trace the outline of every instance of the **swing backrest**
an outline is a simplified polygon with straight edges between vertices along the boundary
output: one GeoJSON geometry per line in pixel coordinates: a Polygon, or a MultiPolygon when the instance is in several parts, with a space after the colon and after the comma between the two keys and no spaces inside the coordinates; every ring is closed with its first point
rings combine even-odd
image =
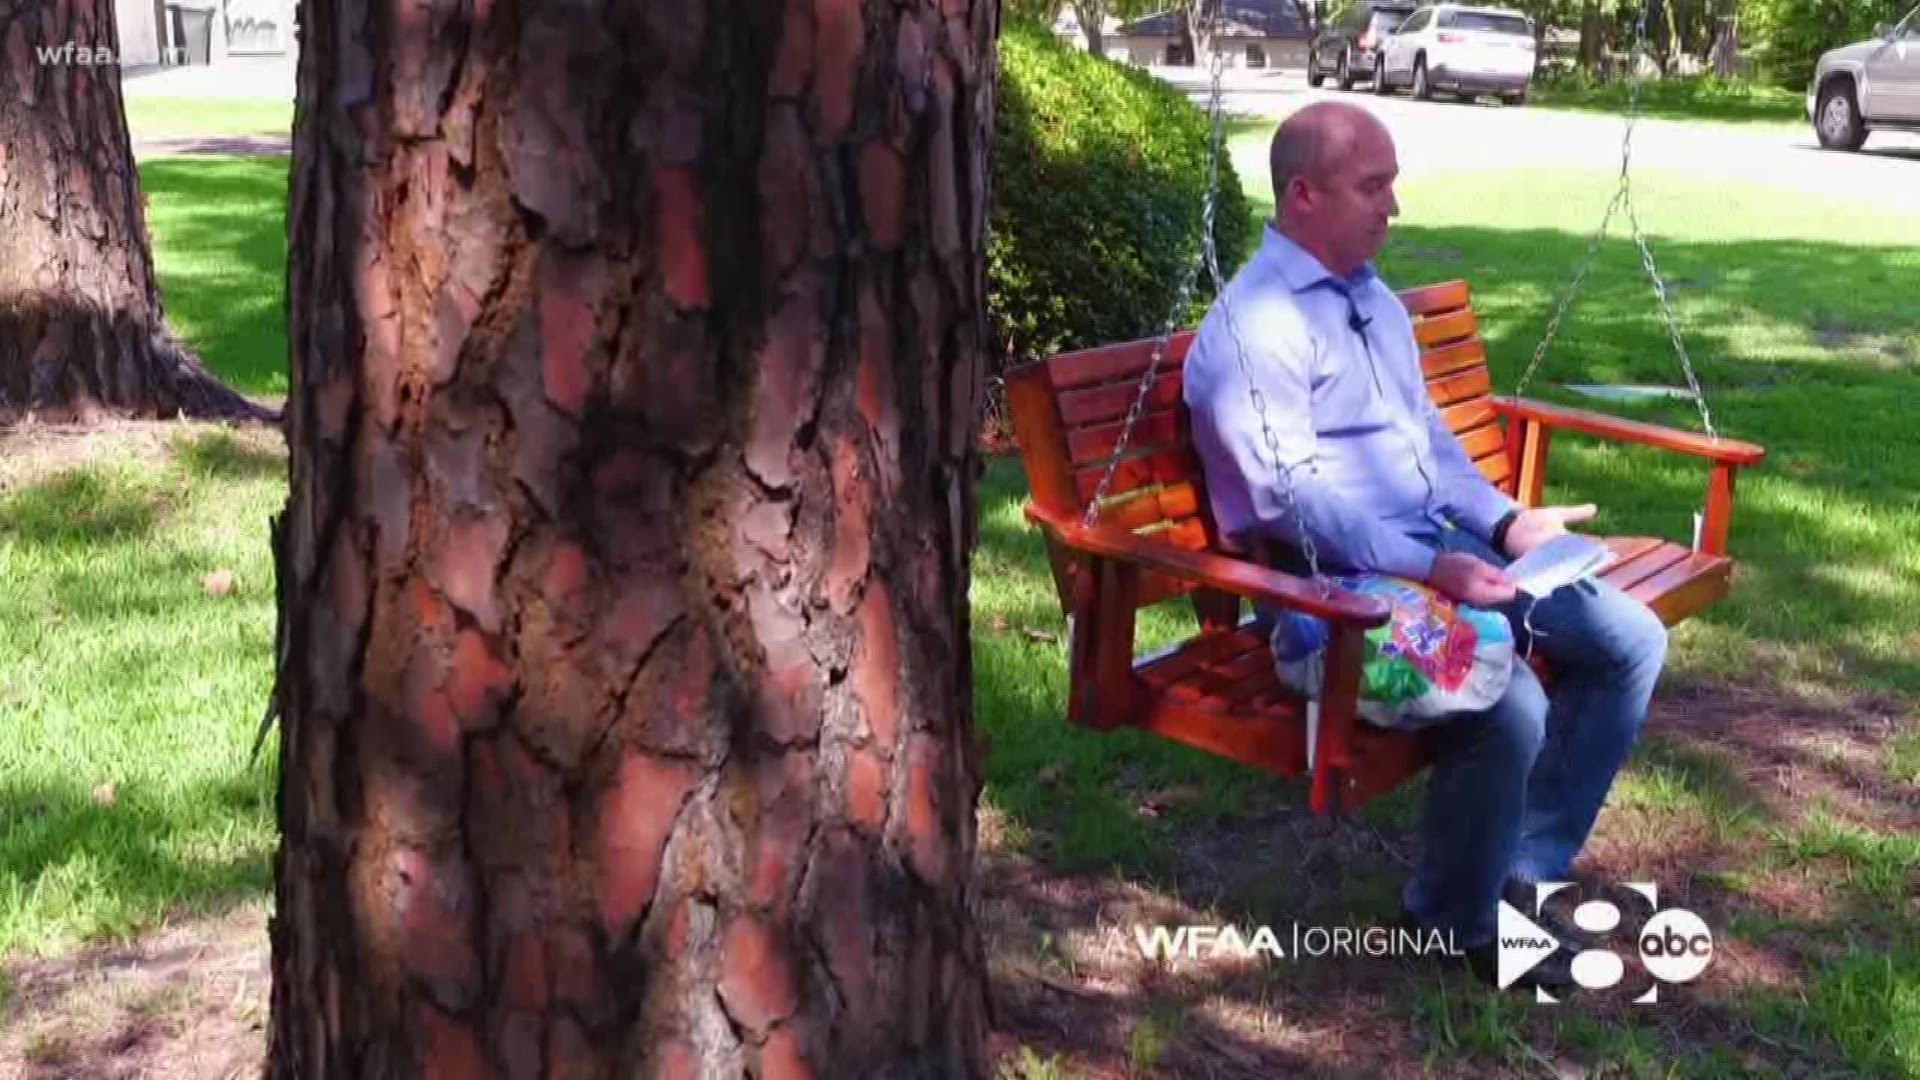
{"type": "MultiPolygon", "coordinates": [[[[1098,487],[1151,361],[1155,341],[1142,340],[1065,353],[1013,369],[1005,376],[1012,419],[1034,502],[1045,510],[1080,517],[1098,487]]],[[[1101,519],[1141,535],[1153,535],[1182,549],[1222,552],[1182,396],[1182,373],[1193,334],[1183,331],[1171,340],[1102,507],[1101,519]]],[[[1454,281],[1399,293],[1413,319],[1429,393],[1484,475],[1511,494],[1514,480],[1504,432],[1490,400],[1491,388],[1484,346],[1465,282],[1454,281]]],[[[1193,583],[1149,573],[1140,585],[1139,607],[1192,592],[1193,583]]],[[[1063,606],[1072,605],[1064,551],[1048,552],[1063,606]]]]}

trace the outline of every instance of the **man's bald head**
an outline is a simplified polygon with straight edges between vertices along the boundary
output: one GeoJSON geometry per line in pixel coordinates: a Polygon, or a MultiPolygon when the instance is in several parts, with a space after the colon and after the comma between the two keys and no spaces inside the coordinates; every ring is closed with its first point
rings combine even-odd
{"type": "Polygon", "coordinates": [[[1355,142],[1368,134],[1392,142],[1384,125],[1367,110],[1344,102],[1324,101],[1308,105],[1289,116],[1277,129],[1270,146],[1270,171],[1277,204],[1284,206],[1283,197],[1289,183],[1296,175],[1313,181],[1324,178],[1332,164],[1351,157],[1355,142]]]}
{"type": "Polygon", "coordinates": [[[1327,101],[1310,104],[1291,115],[1276,131],[1269,153],[1279,229],[1313,254],[1332,272],[1346,274],[1373,257],[1384,240],[1387,221],[1399,211],[1391,189],[1398,172],[1392,140],[1385,126],[1367,110],[1347,103],[1327,101]]]}

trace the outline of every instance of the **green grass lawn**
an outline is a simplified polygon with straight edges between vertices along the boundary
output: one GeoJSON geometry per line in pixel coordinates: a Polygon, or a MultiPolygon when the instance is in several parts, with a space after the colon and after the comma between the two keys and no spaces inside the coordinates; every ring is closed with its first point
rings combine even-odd
{"type": "MultiPolygon", "coordinates": [[[[1805,92],[1759,83],[1698,78],[1679,78],[1668,80],[1652,80],[1641,84],[1640,113],[1651,117],[1746,123],[1804,123],[1805,92]]],[[[1623,80],[1602,84],[1568,82],[1535,84],[1528,97],[1535,107],[1621,114],[1629,112],[1631,84],[1623,80]]]]}
{"type": "Polygon", "coordinates": [[[212,368],[241,392],[269,398],[287,394],[287,358],[284,309],[286,242],[283,221],[288,162],[285,157],[176,157],[144,160],[138,167],[149,202],[148,217],[167,315],[174,326],[212,368]]]}
{"type": "Polygon", "coordinates": [[[135,140],[190,136],[289,136],[293,121],[293,102],[273,99],[210,99],[153,97],[134,95],[125,98],[129,129],[135,140]]]}
{"type": "MultiPolygon", "coordinates": [[[[283,500],[282,466],[272,451],[205,430],[181,433],[138,460],[115,458],[6,484],[0,499],[0,836],[0,957],[49,952],[265,891],[272,838],[272,769],[244,758],[266,692],[273,617],[265,519],[283,500]],[[232,596],[208,596],[201,577],[224,566],[239,576],[232,596]]],[[[1732,543],[1744,566],[1737,596],[1675,634],[1674,685],[1757,687],[1764,700],[1847,715],[1861,695],[1898,704],[1905,730],[1877,744],[1859,776],[1893,790],[1920,782],[1920,637],[1920,446],[1906,432],[1920,368],[1910,286],[1920,268],[1920,218],[1865,212],[1780,190],[1641,174],[1641,206],[1723,431],[1768,444],[1771,460],[1742,481],[1732,543]]],[[[1678,828],[1697,829],[1704,847],[1683,853],[1730,944],[1801,950],[1805,981],[1602,1022],[1447,987],[1319,991],[1310,1003],[1415,1036],[1428,1061],[1459,1075],[1537,1072],[1541,1044],[1561,1058],[1630,1075],[1733,1075],[1752,1071],[1751,1057],[1721,1057],[1700,1025],[1794,1073],[1903,1076],[1920,1072],[1920,915],[1911,904],[1920,843],[1817,808],[1785,814],[1713,753],[1657,732],[1636,758],[1601,829],[1608,842],[1672,847],[1678,828]],[[1785,879],[1817,891],[1821,903],[1804,910],[1770,909],[1756,898],[1785,879]]],[[[984,477],[973,595],[977,719],[992,741],[984,791],[1010,850],[1035,855],[1056,871],[1087,870],[1179,895],[1187,849],[1202,839],[1256,828],[1298,788],[1135,735],[1098,736],[1065,728],[1062,621],[1037,541],[1018,514],[1024,493],[1017,465],[997,459],[984,477]],[[1143,792],[1196,783],[1200,797],[1152,817],[1138,812],[1143,792]]],[[[1611,192],[1606,174],[1518,173],[1445,176],[1404,185],[1404,215],[1382,263],[1396,286],[1457,277],[1473,283],[1498,385],[1511,387],[1611,192]]],[[[212,365],[245,390],[285,392],[281,314],[284,162],[195,159],[142,165],[169,314],[212,365]]],[[[1663,328],[1629,246],[1609,246],[1536,391],[1566,401],[1559,381],[1664,381],[1676,377],[1663,328]]],[[[1687,536],[1705,476],[1694,467],[1569,439],[1555,445],[1552,498],[1602,503],[1605,530],[1687,536]]],[[[1287,851],[1244,892],[1192,901],[1280,916],[1302,878],[1325,878],[1332,901],[1356,920],[1390,915],[1396,875],[1346,867],[1339,846],[1320,840],[1287,851]]],[[[1410,790],[1369,810],[1361,825],[1397,835],[1412,818],[1410,790]]],[[[1255,131],[1235,144],[1243,177],[1260,177],[1265,135],[1255,131]]],[[[1149,617],[1147,637],[1167,641],[1188,623],[1178,611],[1149,617]]],[[[1684,407],[1618,410],[1688,425],[1684,407]]]]}
{"type": "MultiPolygon", "coordinates": [[[[269,763],[247,767],[247,741],[266,698],[274,615],[266,520],[284,499],[284,463],[272,444],[204,426],[156,439],[149,453],[110,452],[71,469],[0,486],[0,682],[0,956],[56,953],[84,941],[136,932],[164,916],[259,894],[268,888],[274,784],[269,763]],[[202,587],[206,574],[233,571],[237,587],[220,597],[202,587]]],[[[26,429],[0,435],[0,455],[11,465],[49,438],[26,429]]]]}
{"type": "MultiPolygon", "coordinates": [[[[284,458],[271,440],[196,426],[141,454],[86,455],[72,470],[22,479],[11,465],[44,453],[58,438],[23,429],[0,434],[0,613],[0,955],[59,952],[81,941],[136,932],[168,914],[260,894],[268,887],[274,783],[266,761],[249,767],[245,755],[267,691],[274,611],[266,519],[284,502],[284,458]],[[234,571],[239,585],[225,598],[207,594],[201,578],[218,568],[234,571]]],[[[140,164],[164,300],[173,323],[216,371],[242,391],[268,397],[285,394],[284,269],[285,159],[174,158],[140,164]]]]}

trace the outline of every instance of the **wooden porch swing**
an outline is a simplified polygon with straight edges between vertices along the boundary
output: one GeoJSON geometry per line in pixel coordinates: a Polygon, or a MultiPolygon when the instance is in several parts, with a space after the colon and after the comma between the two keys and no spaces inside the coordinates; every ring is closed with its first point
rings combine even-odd
{"type": "MultiPolygon", "coordinates": [[[[1060,601],[1071,620],[1068,720],[1102,732],[1132,726],[1285,777],[1310,775],[1309,809],[1320,814],[1352,811],[1418,773],[1433,756],[1428,735],[1379,729],[1357,718],[1363,635],[1388,619],[1384,604],[1228,551],[1217,532],[1183,402],[1182,368],[1193,334],[1172,332],[1172,320],[1160,337],[1052,356],[1011,370],[1005,379],[1012,420],[1031,494],[1025,514],[1042,531],[1060,601]],[[1241,601],[1266,601],[1317,616],[1329,623],[1325,687],[1312,724],[1310,705],[1278,682],[1268,642],[1241,601]],[[1151,656],[1136,656],[1135,621],[1141,607],[1190,595],[1200,630],[1194,637],[1151,656]]],[[[1492,393],[1484,343],[1466,282],[1452,281],[1400,293],[1414,321],[1428,392],[1487,479],[1528,507],[1540,504],[1553,434],[1563,432],[1649,446],[1699,458],[1708,466],[1705,502],[1691,545],[1650,537],[1608,538],[1616,558],[1601,576],[1651,608],[1668,625],[1677,624],[1728,595],[1736,564],[1727,551],[1737,470],[1763,460],[1761,446],[1717,437],[1637,220],[1633,229],[1702,413],[1705,435],[1492,393]]],[[[1521,386],[1532,376],[1588,267],[1583,266],[1555,315],[1521,386]]],[[[1215,161],[1220,151],[1220,77],[1216,64],[1213,105],[1215,161]]],[[[1607,213],[1630,203],[1624,163],[1620,189],[1607,213]]],[[[1208,228],[1203,245],[1218,287],[1208,228]]],[[[1174,310],[1183,311],[1191,275],[1174,310]]]]}

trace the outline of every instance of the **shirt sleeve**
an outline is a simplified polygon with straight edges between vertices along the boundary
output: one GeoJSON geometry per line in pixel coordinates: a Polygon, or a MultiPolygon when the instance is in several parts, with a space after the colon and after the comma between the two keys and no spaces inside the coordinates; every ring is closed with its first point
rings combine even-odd
{"type": "Polygon", "coordinates": [[[1494,526],[1509,511],[1521,508],[1520,504],[1493,485],[1467,455],[1458,438],[1448,427],[1440,412],[1422,388],[1419,396],[1424,405],[1431,449],[1436,459],[1439,476],[1437,498],[1441,509],[1461,527],[1483,540],[1490,541],[1494,526]]]}
{"type": "Polygon", "coordinates": [[[1317,457],[1317,439],[1310,411],[1312,345],[1299,321],[1274,317],[1254,318],[1235,312],[1241,323],[1245,366],[1219,318],[1208,318],[1195,349],[1207,351],[1206,367],[1216,376],[1190,405],[1197,444],[1210,477],[1238,480],[1246,493],[1253,522],[1249,530],[1282,542],[1298,546],[1298,527],[1287,504],[1284,482],[1274,462],[1290,476],[1301,519],[1323,562],[1330,559],[1343,566],[1425,581],[1437,553],[1397,530],[1336,488],[1323,473],[1317,457]],[[1255,405],[1255,390],[1266,415],[1255,405]]]}

